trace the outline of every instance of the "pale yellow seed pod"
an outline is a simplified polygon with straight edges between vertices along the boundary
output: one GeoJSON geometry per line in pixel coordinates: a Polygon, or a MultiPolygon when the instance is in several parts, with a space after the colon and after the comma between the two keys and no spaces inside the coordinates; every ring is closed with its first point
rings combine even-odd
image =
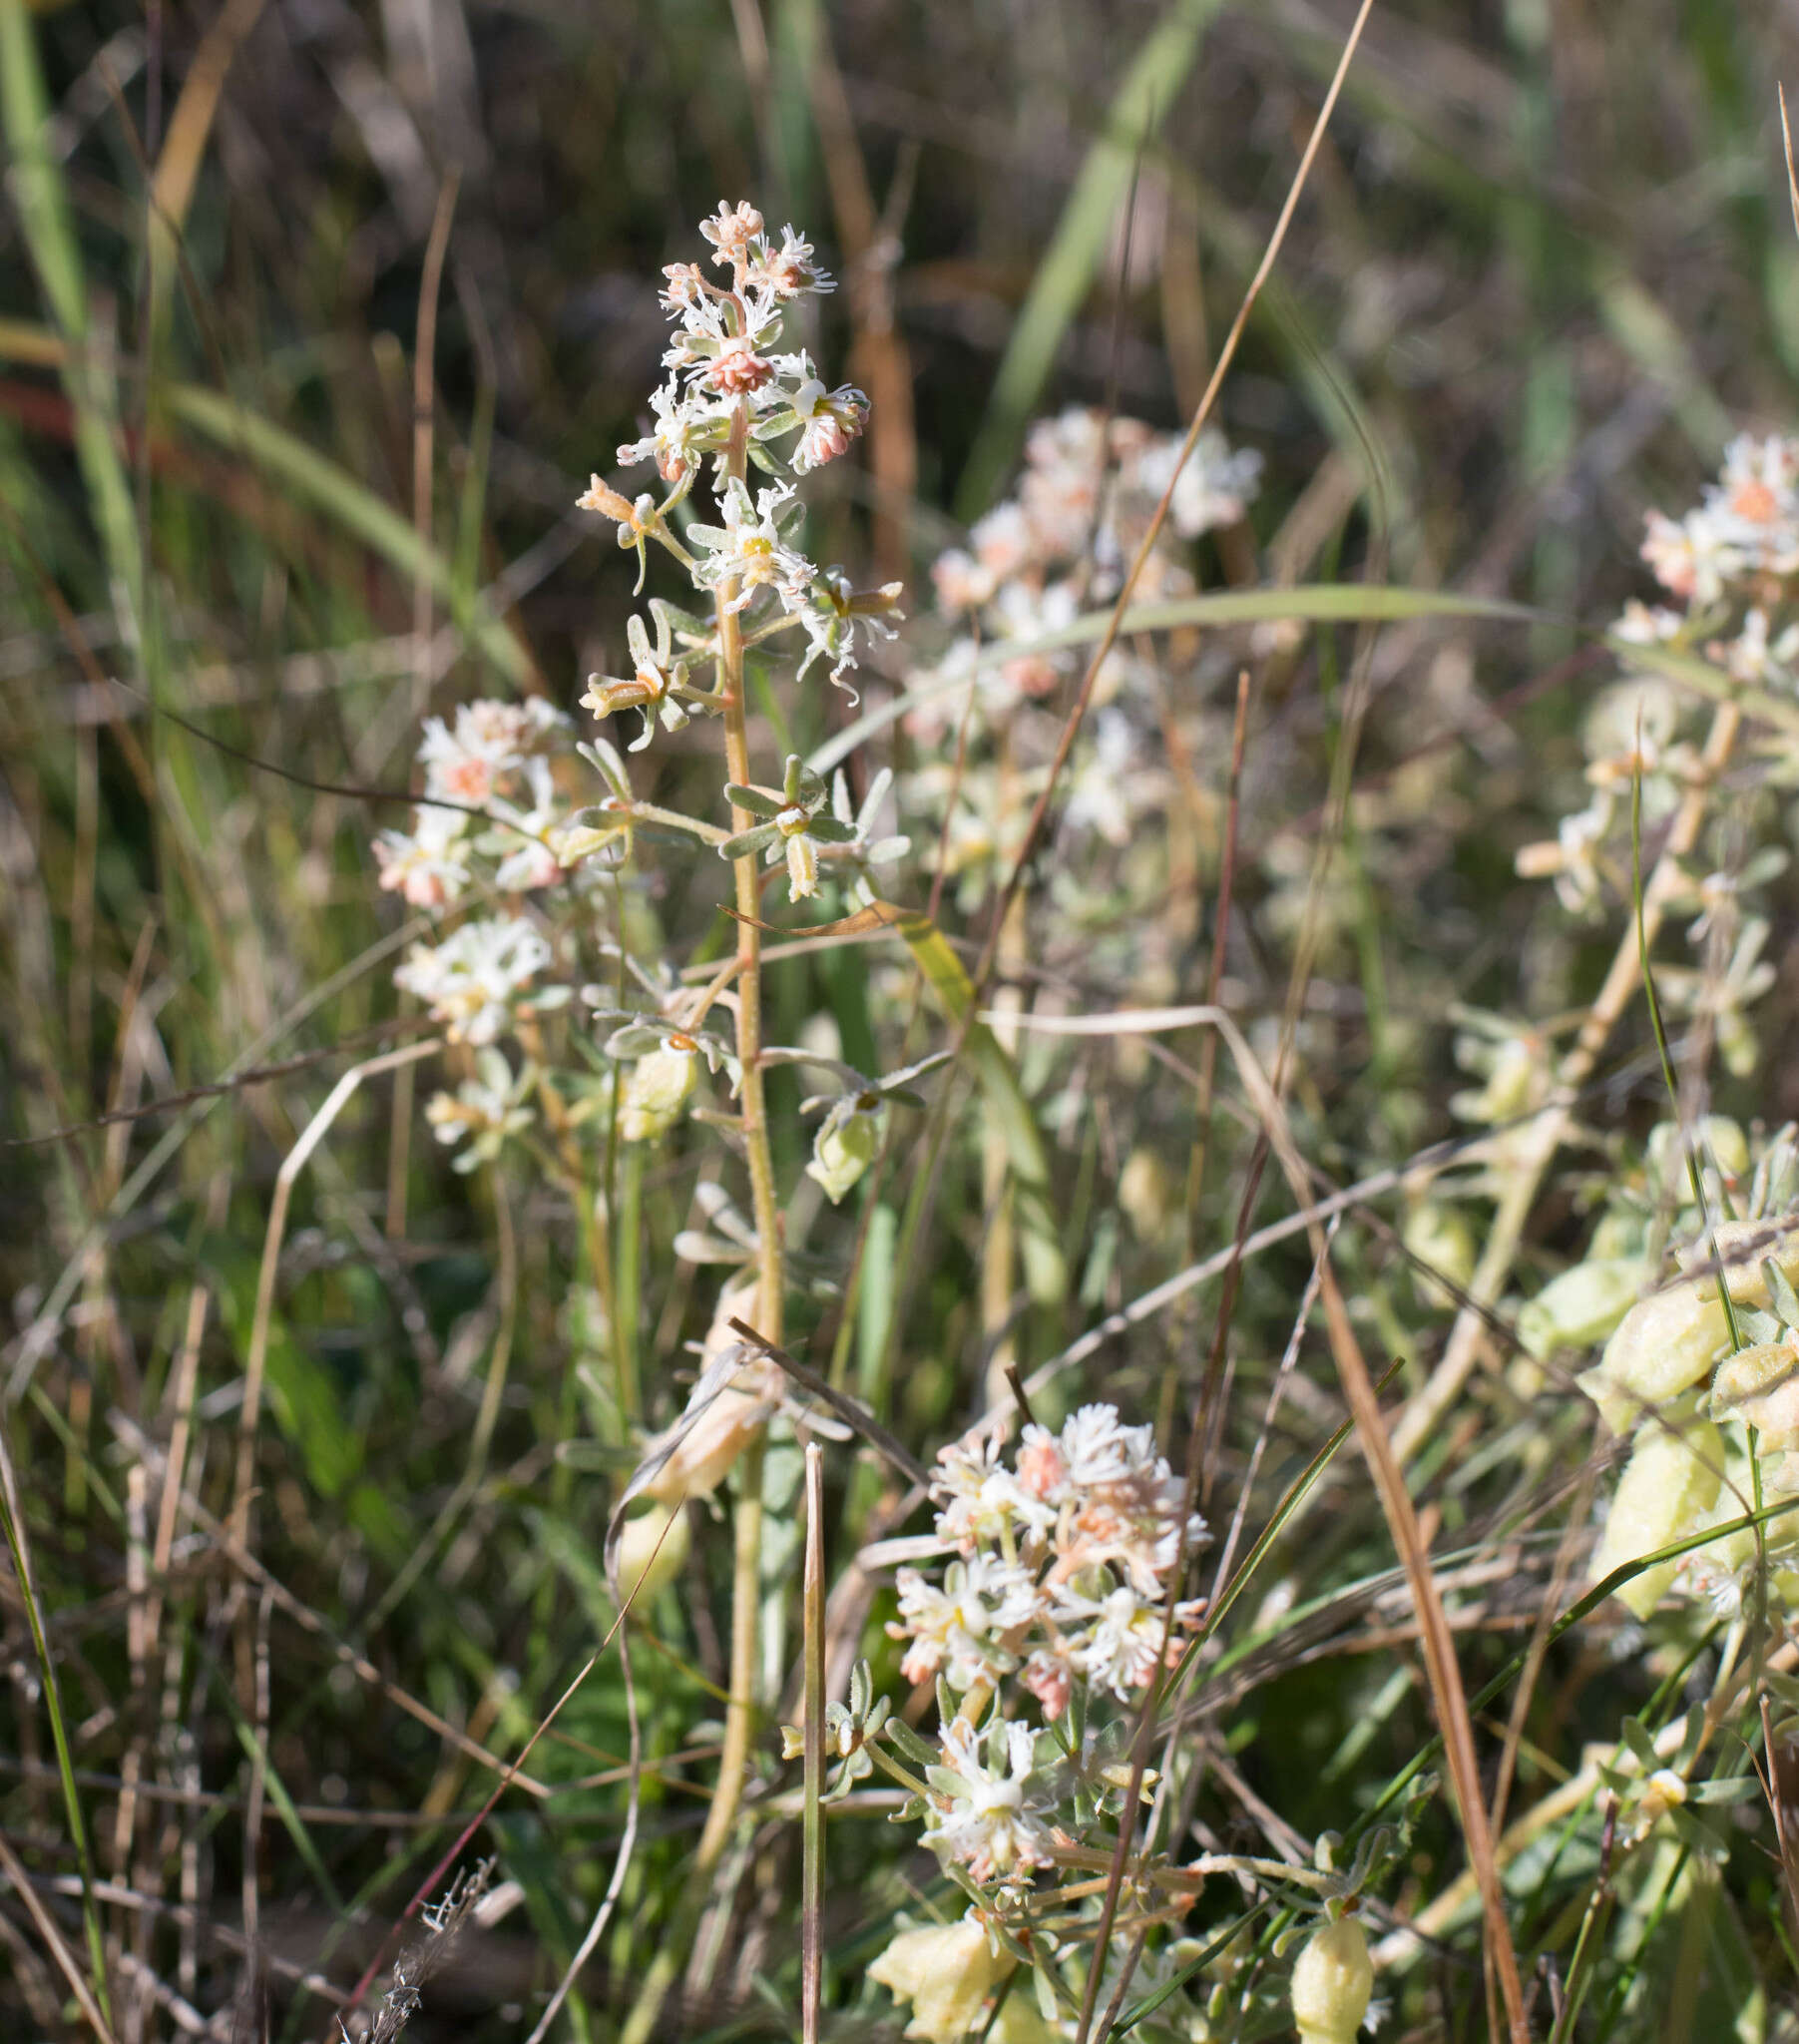
{"type": "Polygon", "coordinates": [[[1300,2044],[1353,2044],[1372,1995],[1374,1970],[1363,1932],[1354,1918],[1345,1917],[1320,1929],[1306,1945],[1294,1967],[1291,1989],[1292,2012],[1300,2044]]]}
{"type": "Polygon", "coordinates": [[[1683,1252],[1680,1260],[1686,1270],[1704,1274],[1694,1279],[1700,1291],[1716,1296],[1720,1272],[1706,1267],[1721,1263],[1733,1304],[1765,1308],[1772,1302],[1762,1265],[1765,1260],[1772,1261],[1788,1279],[1799,1279],[1799,1229],[1762,1221],[1722,1222],[1683,1252]]]}
{"type": "Polygon", "coordinates": [[[1736,1417],[1757,1429],[1760,1447],[1765,1450],[1799,1449],[1799,1349],[1785,1341],[1749,1346],[1724,1359],[1712,1381],[1712,1417],[1736,1417]]]}
{"type": "Polygon", "coordinates": [[[868,1968],[868,1976],[888,1989],[898,2001],[911,2003],[912,2015],[904,2036],[928,2040],[928,2044],[954,2044],[975,2026],[986,1998],[996,1984],[1005,1964],[991,1952],[985,1930],[977,1920],[967,1917],[956,1923],[901,1932],[868,1968]]]}
{"type": "Polygon", "coordinates": [[[1153,1150],[1146,1147],[1138,1147],[1127,1157],[1119,1178],[1118,1202],[1137,1240],[1152,1243],[1159,1239],[1179,1210],[1180,1196],[1165,1166],[1153,1150]]]}
{"type": "Polygon", "coordinates": [[[1598,1369],[1608,1384],[1627,1397],[1644,1404],[1656,1404],[1687,1389],[1704,1377],[1729,1338],[1728,1322],[1719,1296],[1704,1297],[1691,1285],[1679,1285],[1642,1300],[1629,1309],[1609,1339],[1598,1369]]]}
{"type": "Polygon", "coordinates": [[[685,1508],[659,1503],[649,1512],[628,1520],[622,1530],[618,1550],[618,1587],[621,1598],[630,1600],[638,1613],[679,1574],[690,1552],[691,1536],[685,1508]]]}
{"type": "MultiPolygon", "coordinates": [[[[1429,1198],[1414,1206],[1405,1218],[1401,1240],[1407,1251],[1455,1285],[1466,1291],[1478,1258],[1473,1233],[1463,1215],[1456,1208],[1429,1198]]],[[[1433,1297],[1453,1302],[1453,1294],[1419,1272],[1418,1280],[1433,1297]]]]}
{"type": "Polygon", "coordinates": [[[1610,1335],[1638,1298],[1647,1274],[1640,1259],[1592,1259],[1558,1276],[1519,1312],[1517,1322],[1520,1338],[1527,1350],[1542,1361],[1561,1348],[1583,1348],[1610,1335]]]}
{"type": "Polygon", "coordinates": [[[856,1111],[838,1120],[828,1119],[815,1138],[813,1159],[806,1166],[806,1173],[820,1185],[834,1206],[855,1186],[879,1152],[880,1118],[877,1112],[856,1111]]]}
{"type": "Polygon", "coordinates": [[[619,1131],[622,1139],[629,1142],[649,1142],[667,1133],[679,1119],[697,1084],[699,1057],[697,1050],[666,1048],[648,1053],[633,1064],[620,1103],[619,1131]]]}
{"type": "MultiPolygon", "coordinates": [[[[1621,1478],[1603,1532],[1590,1564],[1590,1579],[1596,1583],[1616,1568],[1654,1552],[1702,1526],[1719,1496],[1726,1456],[1722,1434],[1708,1421],[1693,1419],[1676,1431],[1656,1423],[1642,1433],[1621,1478]]],[[[1640,1621],[1653,1611],[1674,1578],[1677,1563],[1669,1560],[1636,1576],[1614,1594],[1640,1621]]]]}

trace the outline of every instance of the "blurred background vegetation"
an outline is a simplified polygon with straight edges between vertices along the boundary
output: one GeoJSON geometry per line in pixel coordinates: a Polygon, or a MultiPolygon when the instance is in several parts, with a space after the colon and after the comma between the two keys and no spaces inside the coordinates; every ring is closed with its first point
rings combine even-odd
{"type": "MultiPolygon", "coordinates": [[[[375,885],[372,831],[401,819],[418,715],[471,695],[540,692],[565,710],[622,649],[632,570],[573,500],[639,426],[665,337],[657,278],[722,195],[807,228],[844,284],[822,310],[821,353],[872,395],[871,436],[813,494],[810,553],[905,578],[928,613],[930,559],[1005,489],[1029,418],[1079,400],[1175,426],[1192,408],[1285,193],[1351,17],[1310,0],[854,1],[150,0],[149,6],[0,2],[0,1288],[10,1305],[0,1384],[99,1872],[158,1900],[102,1909],[113,1946],[227,2023],[249,1928],[266,1956],[271,2030],[324,2036],[329,2005],[300,1975],[346,1989],[492,1783],[469,1744],[513,1755],[611,1621],[598,1555],[613,1473],[631,1458],[587,1395],[573,1215],[542,1182],[455,1176],[415,1122],[410,1076],[357,1091],[299,1183],[280,1267],[260,1460],[259,1574],[225,1553],[245,1349],[274,1175],[339,1075],[411,1027],[389,984],[405,916],[375,885]],[[266,1767],[237,1701],[233,1616],[243,1597],[261,1613],[266,1767]],[[164,1523],[157,1469],[174,1439],[212,1526],[164,1523]]],[[[1773,83],[1799,74],[1791,11],[1716,0],[1379,5],[1220,411],[1267,463],[1254,517],[1207,548],[1214,583],[1378,581],[1526,601],[1566,624],[1327,626],[1224,642],[1196,668],[1217,724],[1198,781],[1222,799],[1235,667],[1257,665],[1232,987],[1277,1014],[1353,662],[1369,663],[1356,802],[1321,939],[1297,1093],[1315,1161],[1345,1179],[1447,1134],[1454,1004],[1550,1015],[1590,998],[1616,932],[1582,933],[1513,878],[1512,855],[1579,798],[1578,713],[1605,656],[1579,637],[1644,586],[1635,554],[1644,507],[1688,503],[1735,428],[1786,429],[1799,357],[1799,252],[1789,219],[1773,83]]],[[[607,1875],[622,1816],[623,1694],[603,1668],[558,1723],[483,1834],[524,1900],[417,2017],[420,2032],[510,2035],[566,1963],[607,1875]]],[[[679,1650],[650,1655],[651,1831],[621,1931],[570,2006],[581,2035],[608,2033],[703,1808],[729,1545],[701,1543],[679,1650]]],[[[887,1411],[925,1451],[979,1408],[981,1326],[958,1314],[983,1222],[978,1172],[945,1187],[887,1411]]],[[[1394,1664],[1317,1662],[1294,1647],[1231,1736],[1300,1830],[1337,1820],[1327,1763],[1394,1664]]],[[[790,1827],[741,1872],[691,2034],[784,2025],[797,1849],[790,1827]]],[[[61,1909],[75,1868],[20,1599],[9,1580],[0,1815],[61,1909]]],[[[1172,1267],[1115,1219],[1131,1129],[1071,1137],[1066,1224],[1083,1289],[1028,1361],[1172,1267]]],[[[1799,1114],[1791,887],[1781,898],[1758,1115],[1799,1114]]],[[[1564,1758],[1618,1718],[1600,1644],[1560,1665],[1539,1736],[1564,1758]]],[[[777,988],[785,1028],[828,1006],[850,1057],[868,1029],[856,964],[829,955],[777,988]]],[[[1191,1330],[1121,1349],[1107,1391],[1149,1412],[1204,1361],[1191,1330]]],[[[845,1827],[831,1877],[844,1966],[879,1946],[855,1893],[891,1856],[879,1826],[845,1827]]],[[[1169,914],[1163,997],[1198,999],[1210,943],[1211,852],[1169,914]]],[[[706,1316],[653,1268],[633,1333],[662,1372],[706,1316]]],[[[6,1902],[12,2010],[49,2031],[66,1995],[6,1902]]],[[[1382,1780],[1429,1731],[1423,1691],[1402,1684],[1371,1735],[1382,1780]]],[[[642,1186],[645,1240],[666,1243],[685,1214],[694,1158],[678,1155],[642,1186]]],[[[1244,1313],[1277,1329],[1306,1265],[1257,1267],[1244,1313]]],[[[1229,1240],[1241,1178],[1226,1159],[1207,1182],[1201,1248],[1229,1240]]],[[[1116,999],[1102,959],[1044,956],[1096,1007],[1116,999]]],[[[853,714],[821,685],[792,714],[799,743],[853,714]]],[[[1349,1497],[1344,1546],[1385,1567],[1378,1518],[1349,1497]]],[[[693,758],[672,745],[639,786],[667,801],[693,758]]],[[[1341,1412],[1327,1369],[1302,1412],[1314,1443],[1341,1412]]],[[[137,2035],[186,2020],[151,1998],[137,2035]]],[[[783,1094],[789,1160],[807,1139],[783,1094]]],[[[1530,1253],[1555,1262],[1554,1213],[1530,1253]]]]}

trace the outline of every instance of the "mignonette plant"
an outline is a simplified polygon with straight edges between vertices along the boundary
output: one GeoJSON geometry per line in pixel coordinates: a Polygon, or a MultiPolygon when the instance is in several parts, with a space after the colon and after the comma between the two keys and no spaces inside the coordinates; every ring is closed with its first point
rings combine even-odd
{"type": "MultiPolygon", "coordinates": [[[[747,663],[847,689],[861,652],[894,632],[899,586],[860,587],[805,555],[802,480],[851,445],[868,412],[859,390],[829,387],[783,329],[797,303],[831,287],[805,240],[736,205],[703,224],[716,269],[672,264],[662,300],[676,326],[649,432],[618,455],[655,465],[661,489],[630,496],[596,476],[580,504],[612,521],[646,589],[653,547],[687,579],[686,601],[652,595],[627,624],[625,671],[589,681],[590,735],[539,703],[476,702],[425,726],[414,825],[376,841],[383,885],[446,927],[395,974],[440,1029],[460,1070],[426,1117],[467,1173],[515,1148],[576,1202],[601,1321],[617,1334],[617,1184],[691,1125],[717,1157],[671,1252],[722,1276],[686,1404],[660,1433],[630,1438],[653,1403],[619,1337],[614,1441],[636,1464],[619,1489],[607,1560],[619,1596],[648,1601],[687,1563],[696,1506],[735,1482],[729,1685],[716,1783],[677,1921],[639,1987],[626,2044],[650,2037],[739,1816],[754,1741],[769,1429],[849,1435],[796,1393],[777,1351],[795,1288],[836,1284],[806,1241],[819,1201],[845,1202],[951,1051],[864,1071],[822,1035],[791,1046],[765,1040],[764,897],[886,914],[875,878],[911,848],[885,829],[886,769],[853,799],[838,748],[751,758],[747,663]],[[642,877],[675,861],[709,876],[735,917],[729,954],[675,962],[642,877]],[[686,757],[707,727],[719,734],[713,813],[661,806],[636,791],[632,759],[676,734],[686,757]],[[804,1172],[778,1174],[764,1082],[786,1066],[822,1076],[804,1172]]],[[[1204,1644],[1209,1613],[1190,1576],[1209,1533],[1147,1427],[1091,1403],[1054,1428],[989,1416],[941,1452],[929,1484],[935,1531],[874,1541],[860,1557],[867,1578],[890,1583],[898,1678],[938,1704],[931,1733],[858,1662],[824,1723],[832,1802],[888,1782],[955,1900],[901,1921],[866,1970],[930,2044],[983,2032],[1011,2044],[1073,2039],[1129,1990],[1155,2044],[1289,2022],[1315,2044],[1345,2044],[1369,2014],[1375,1969],[1359,1917],[1399,1850],[1392,1830],[1366,1829],[1346,1868],[1326,1833],[1311,1867],[1224,1853],[1156,1854],[1186,1778],[1131,1751],[1130,1726],[1204,1644]],[[1281,1926],[1251,1965],[1186,1933],[1196,1897],[1218,1876],[1278,1903],[1281,1926]],[[1124,1907],[1103,1904],[1117,1838],[1141,1824],[1124,1907]]],[[[1799,1604],[1799,1139],[1712,1116],[1615,1153],[1589,1190],[1598,1217],[1580,1261],[1510,1306],[1527,1356],[1512,1375],[1529,1392],[1582,1349],[1604,1346],[1580,1384],[1632,1448],[1589,1565],[1634,1615],[1799,1604]]],[[[1649,963],[1660,1010],[1744,1077],[1759,1061],[1750,1008],[1773,980],[1756,893],[1780,874],[1778,759],[1756,769],[1761,808],[1714,805],[1742,713],[1726,702],[1696,731],[1680,663],[1700,652],[1750,693],[1799,700],[1799,442],[1739,440],[1704,503],[1680,523],[1654,516],[1644,552],[1681,611],[1630,605],[1612,637],[1632,670],[1589,714],[1585,805],[1518,859],[1575,920],[1630,910],[1645,962],[1663,929],[1683,926],[1693,960],[1649,963]]],[[[1062,721],[1046,705],[1075,676],[1077,620],[1114,597],[1165,491],[1169,511],[1134,590],[1149,602],[1193,594],[1192,542],[1243,520],[1260,462],[1209,431],[1182,466],[1179,441],[1129,419],[1073,409],[1032,429],[1020,488],[936,561],[935,660],[912,678],[899,805],[964,907],[991,898],[1055,769],[1062,721]]],[[[1061,777],[1049,891],[1060,928],[1144,1001],[1167,997],[1167,902],[1180,877],[1169,814],[1185,760],[1214,736],[1168,700],[1169,661],[1131,644],[1109,657],[1061,777]]],[[[1541,1133],[1572,1070],[1534,1025],[1463,1009],[1456,1053],[1476,1082],[1450,1103],[1475,1136],[1429,1185],[1415,1180],[1403,1240],[1446,1299],[1506,1269],[1548,1156],[1541,1133]],[[1469,1206],[1496,1204],[1485,1251],[1469,1206]]],[[[1736,1796],[1741,1782],[1689,1785],[1679,1755],[1656,1746],[1613,1769],[1637,1839],[1664,1821],[1713,1846],[1687,1802],[1736,1796]]],[[[1016,1218],[1009,1207],[982,1255],[989,1403],[1007,1407],[1016,1218]]],[[[1146,1149],[1124,1161],[1119,1206],[1148,1242],[1176,1205],[1146,1149]]],[[[986,1184],[1006,1184],[1006,1141],[987,1126],[986,1184]]],[[[1001,932],[1000,961],[1019,958],[1017,913],[1001,932]]],[[[1271,915],[1286,883],[1270,853],[1271,915]]]]}
{"type": "MultiPolygon", "coordinates": [[[[1589,1564],[1594,1583],[1635,1565],[1615,1593],[1638,1620],[1669,1604],[1734,1618],[1757,1599],[1799,1609],[1799,1517],[1783,1505],[1799,1496],[1798,1297],[1799,1149],[1791,1127],[1772,1132],[1715,1114],[1692,1115],[1682,1092],[1682,1121],[1659,1124],[1637,1157],[1619,1153],[1586,1194],[1597,1215],[1583,1256],[1515,1308],[1521,1340],[1540,1364],[1603,1348],[1580,1379],[1608,1431],[1632,1442],[1589,1564]],[[1686,1551],[1644,1567],[1647,1558],[1685,1541],[1686,1551]]],[[[1651,511],[1641,552],[1671,603],[1629,602],[1611,634],[1628,676],[1601,694],[1585,721],[1587,798],[1551,840],[1524,847],[1520,874],[1553,878],[1563,908],[1584,923],[1621,909],[1628,924],[1622,958],[1644,976],[1658,1017],[1685,1034],[1684,1067],[1701,1071],[1712,1047],[1730,1077],[1749,1080],[1762,1063],[1752,1009],[1776,981],[1760,896],[1785,869],[1790,739],[1773,738],[1740,764],[1746,706],[1798,702],[1799,439],[1742,435],[1728,446],[1717,480],[1681,519],[1651,511]],[[1737,694],[1699,711],[1679,663],[1699,653],[1733,678],[1737,694]],[[1655,935],[1671,927],[1686,950],[1673,960],[1653,956],[1655,935]],[[1660,845],[1652,872],[1642,867],[1644,841],[1660,845]]],[[[1484,1189],[1504,1204],[1533,1165],[1530,1117],[1550,1114],[1556,1076],[1541,1032],[1474,1015],[1461,1050],[1485,1084],[1456,1103],[1468,1120],[1499,1125],[1465,1192],[1484,1189]]]]}

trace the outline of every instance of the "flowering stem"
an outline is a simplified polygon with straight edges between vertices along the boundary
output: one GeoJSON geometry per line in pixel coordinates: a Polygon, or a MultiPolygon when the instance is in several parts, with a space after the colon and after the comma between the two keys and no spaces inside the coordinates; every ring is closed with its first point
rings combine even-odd
{"type": "MultiPolygon", "coordinates": [[[[730,1683],[717,1785],[695,1855],[681,1916],[689,1926],[736,1823],[754,1727],[760,1590],[763,1444],[759,1434],[737,1463],[730,1683]]],[[[780,1223],[764,1100],[761,1054],[760,910],[756,855],[752,851],[733,860],[737,922],[736,1047],[741,1069],[740,1124],[750,1179],[757,1244],[757,1328],[766,1340],[777,1345],[782,1338],[783,1269],[780,1223]]],[[[734,578],[725,577],[716,587],[717,693],[722,702],[726,773],[733,784],[752,785],[743,683],[743,645],[734,578]]],[[[678,1963],[679,1937],[671,1937],[652,1964],[621,2037],[621,2044],[644,2044],[654,2027],[678,1963]]],[[[742,479],[746,422],[739,410],[726,462],[727,476],[742,479]]],[[[733,805],[732,835],[751,828],[760,818],[733,805]]]]}
{"type": "MultiPolygon", "coordinates": [[[[755,853],[733,859],[737,911],[737,976],[736,1042],[741,1071],[740,1120],[750,1178],[757,1245],[757,1331],[777,1345],[782,1337],[783,1281],[779,1215],[766,1119],[762,1073],[759,896],[755,853]]],[[[760,1498],[760,1442],[742,1461],[736,1521],[736,1564],[733,1591],[730,1700],[727,1710],[718,1786],[696,1853],[696,1869],[707,1872],[721,1853],[737,1814],[753,1722],[759,1594],[760,1498]]],[[[727,576],[717,589],[718,691],[722,697],[727,773],[734,784],[751,782],[739,613],[734,609],[735,581],[727,576]]],[[[739,411],[726,467],[732,479],[744,474],[743,416],[739,411]]],[[[733,806],[732,833],[749,829],[758,818],[733,806]]]]}

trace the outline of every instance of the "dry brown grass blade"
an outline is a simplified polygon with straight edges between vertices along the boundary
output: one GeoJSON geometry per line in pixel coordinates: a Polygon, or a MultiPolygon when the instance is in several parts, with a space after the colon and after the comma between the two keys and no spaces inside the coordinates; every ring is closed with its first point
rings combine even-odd
{"type": "MultiPolygon", "coordinates": [[[[1467,1846],[1488,1927],[1488,1952],[1506,2007],[1513,2044],[1530,2044],[1515,1950],[1508,1921],[1463,1684],[1441,1595],[1374,1389],[1331,1269],[1321,1207],[1310,1205],[1311,1177],[1292,1137],[1284,1106],[1232,1017],[1221,1008],[1164,1010],[1161,1026],[1209,1024],[1221,1033],[1272,1149],[1301,1208],[1321,1275],[1321,1289],[1332,1350],[1411,1594],[1467,1846]]],[[[1124,1831],[1108,1893],[1120,1885],[1130,1835],[1124,1831]]],[[[1102,1027],[1109,1018],[1077,1018],[1102,1027]]]]}
{"type": "MultiPolygon", "coordinates": [[[[1322,1273],[1322,1297],[1333,1355],[1394,1543],[1411,1589],[1433,1698],[1472,1868],[1479,1888],[1487,1930],[1487,1957],[1497,1979],[1513,2044],[1531,2044],[1519,1972],[1479,1770],[1465,1690],[1441,1596],[1402,1471],[1330,1262],[1322,1231],[1315,1222],[1310,1232],[1322,1273]]],[[[1222,1015],[1219,1023],[1297,1202],[1305,1203],[1310,1193],[1309,1177],[1292,1137],[1283,1106],[1234,1026],[1222,1015]]]]}
{"type": "Polygon", "coordinates": [[[878,580],[902,579],[910,563],[908,512],[916,494],[917,454],[910,355],[896,316],[894,274],[915,156],[903,156],[884,214],[876,205],[842,79],[831,45],[828,8],[812,10],[807,85],[843,256],[844,279],[856,331],[849,360],[852,377],[865,383],[872,403],[867,431],[870,473],[875,487],[873,546],[878,580]]]}
{"type": "Polygon", "coordinates": [[[160,326],[167,313],[169,285],[184,226],[227,74],[239,46],[260,16],[264,0],[227,0],[203,37],[173,113],[151,186],[149,214],[149,246],[153,300],[153,326],[160,326]]]}
{"type": "Polygon", "coordinates": [[[778,1365],[798,1384],[857,1432],[917,1488],[928,1489],[931,1480],[928,1472],[895,1436],[854,1399],[841,1392],[778,1345],[771,1343],[740,1318],[734,1316],[729,1323],[733,1331],[778,1365]]]}
{"type": "MultiPolygon", "coordinates": [[[[1488,1934],[1488,1956],[1498,1978],[1513,2044],[1530,2044],[1516,1953],[1508,1921],[1459,1663],[1413,1505],[1387,1432],[1364,1358],[1355,1339],[1343,1298],[1326,1259],[1322,1293],[1332,1350],[1393,1539],[1412,1588],[1431,1687],[1470,1859],[1479,1883],[1488,1934]]],[[[1294,1187],[1299,1196],[1304,1186],[1303,1174],[1294,1187]]]]}
{"type": "Polygon", "coordinates": [[[1796,236],[1799,236],[1799,174],[1795,170],[1794,151],[1783,85],[1777,85],[1777,91],[1782,131],[1784,156],[1792,215],[1796,236]]]}

